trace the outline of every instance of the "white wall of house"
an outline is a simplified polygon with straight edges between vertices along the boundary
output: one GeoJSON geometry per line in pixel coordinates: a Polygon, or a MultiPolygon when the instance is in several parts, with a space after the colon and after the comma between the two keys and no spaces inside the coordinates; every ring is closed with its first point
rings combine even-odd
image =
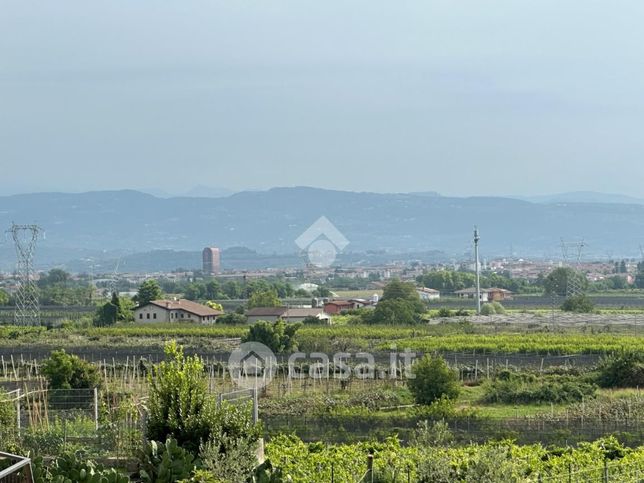
{"type": "Polygon", "coordinates": [[[216,321],[216,316],[211,316],[201,317],[183,310],[169,310],[153,304],[150,304],[143,307],[134,309],[134,317],[136,323],[147,323],[182,322],[190,322],[213,323],[216,321]]]}

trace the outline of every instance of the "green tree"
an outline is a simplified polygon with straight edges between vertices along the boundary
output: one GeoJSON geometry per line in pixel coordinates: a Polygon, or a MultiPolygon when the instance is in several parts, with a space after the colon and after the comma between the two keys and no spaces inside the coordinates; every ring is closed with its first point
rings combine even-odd
{"type": "Polygon", "coordinates": [[[263,290],[252,293],[249,299],[248,304],[248,308],[263,307],[278,307],[282,305],[282,303],[277,294],[274,290],[271,289],[267,290],[263,290]]]}
{"type": "Polygon", "coordinates": [[[407,384],[417,403],[427,405],[442,398],[446,398],[450,400],[456,399],[460,392],[460,388],[456,372],[449,368],[444,360],[440,357],[432,357],[427,355],[416,362],[412,367],[414,377],[409,379],[407,384]]]}
{"type": "Polygon", "coordinates": [[[581,273],[569,267],[559,267],[552,271],[546,278],[544,282],[544,287],[546,295],[551,295],[566,296],[569,284],[569,283],[573,283],[579,286],[582,290],[586,290],[588,287],[588,282],[585,276],[581,273]]]}
{"type": "Polygon", "coordinates": [[[415,304],[406,300],[398,299],[389,299],[380,301],[372,312],[365,312],[365,322],[373,324],[407,325],[416,323],[420,321],[420,312],[415,309],[415,304]]]}
{"type": "Polygon", "coordinates": [[[639,387],[644,386],[644,352],[624,352],[619,354],[606,357],[600,361],[598,369],[597,383],[602,387],[639,387]]]}
{"type": "Polygon", "coordinates": [[[242,342],[258,342],[263,344],[270,348],[275,353],[280,353],[297,349],[296,334],[302,325],[301,323],[291,323],[287,324],[280,319],[272,323],[265,321],[259,321],[249,327],[249,332],[242,338],[242,342]]]}
{"type": "Polygon", "coordinates": [[[154,300],[158,300],[163,298],[163,293],[157,281],[153,279],[145,280],[140,286],[136,298],[139,306],[143,306],[154,300]]]}
{"type": "Polygon", "coordinates": [[[581,294],[569,297],[564,301],[560,309],[567,312],[586,313],[590,313],[594,311],[594,305],[590,298],[585,295],[581,294]]]}
{"type": "Polygon", "coordinates": [[[64,349],[51,352],[49,358],[44,361],[42,365],[42,373],[47,378],[50,389],[82,389],[100,387],[100,378],[97,367],[73,354],[67,354],[64,349]]]}
{"type": "Polygon", "coordinates": [[[102,305],[97,311],[95,318],[95,324],[101,326],[111,325],[118,322],[128,322],[133,320],[132,308],[133,308],[131,300],[128,298],[121,298],[115,291],[112,294],[111,300],[102,305]]]}
{"type": "Polygon", "coordinates": [[[365,321],[369,323],[384,324],[412,324],[420,321],[422,315],[425,311],[425,306],[419,297],[414,284],[393,279],[390,283],[386,285],[383,291],[383,296],[373,312],[365,315],[365,321]]]}
{"type": "Polygon", "coordinates": [[[4,305],[9,305],[10,301],[10,297],[8,293],[5,291],[1,289],[0,290],[0,305],[6,306],[4,305]]]}
{"type": "Polygon", "coordinates": [[[38,285],[41,287],[46,287],[54,285],[65,285],[71,278],[69,273],[61,269],[51,269],[47,274],[38,281],[38,285]]]}

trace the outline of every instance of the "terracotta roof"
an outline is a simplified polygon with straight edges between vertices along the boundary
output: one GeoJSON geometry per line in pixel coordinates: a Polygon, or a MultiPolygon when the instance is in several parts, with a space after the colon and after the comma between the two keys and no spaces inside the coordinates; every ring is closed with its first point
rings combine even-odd
{"type": "Polygon", "coordinates": [[[283,315],[288,309],[287,307],[257,307],[255,308],[249,309],[246,313],[247,316],[276,316],[278,317],[283,315]]]}
{"type": "Polygon", "coordinates": [[[216,310],[204,305],[184,299],[178,300],[154,300],[149,303],[168,310],[181,310],[201,317],[210,316],[218,316],[223,314],[224,312],[216,310]]]}
{"type": "Polygon", "coordinates": [[[326,303],[324,304],[327,305],[347,306],[352,306],[353,304],[353,302],[346,300],[334,300],[326,303]]]}

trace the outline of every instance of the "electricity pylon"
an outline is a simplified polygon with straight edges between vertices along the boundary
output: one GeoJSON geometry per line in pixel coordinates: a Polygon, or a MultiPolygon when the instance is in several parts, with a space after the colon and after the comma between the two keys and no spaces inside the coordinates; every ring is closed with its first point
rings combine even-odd
{"type": "Polygon", "coordinates": [[[42,230],[38,225],[16,225],[15,222],[7,232],[11,234],[15,246],[17,257],[16,271],[19,284],[15,295],[16,305],[14,315],[14,323],[17,325],[40,325],[40,310],[38,298],[38,292],[34,278],[33,260],[37,239],[42,230]]]}
{"type": "MultiPolygon", "coordinates": [[[[574,268],[575,271],[581,273],[579,270],[583,249],[586,246],[583,239],[579,242],[565,242],[563,238],[561,240],[561,247],[564,264],[571,264],[574,268]],[[570,263],[574,256],[574,266],[570,263]]],[[[583,294],[583,288],[581,280],[578,277],[573,276],[567,277],[566,296],[569,297],[583,294]]]]}

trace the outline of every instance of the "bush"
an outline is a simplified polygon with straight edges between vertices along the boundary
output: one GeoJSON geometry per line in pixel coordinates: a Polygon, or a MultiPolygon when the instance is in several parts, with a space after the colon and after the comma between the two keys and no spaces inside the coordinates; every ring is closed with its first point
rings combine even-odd
{"type": "Polygon", "coordinates": [[[488,316],[498,314],[500,315],[505,314],[505,309],[501,303],[495,301],[490,303],[485,303],[481,308],[481,315],[488,316]]]}
{"type": "Polygon", "coordinates": [[[16,417],[16,412],[15,403],[9,401],[9,397],[4,390],[0,389],[0,441],[11,441],[15,435],[16,417]]]}
{"type": "Polygon", "coordinates": [[[207,386],[204,377],[204,364],[198,356],[184,357],[183,350],[174,341],[165,346],[165,353],[168,360],[160,363],[148,377],[150,382],[149,413],[147,429],[147,437],[154,441],[165,441],[169,437],[177,439],[179,445],[188,447],[196,454],[201,442],[210,439],[210,426],[207,420],[208,407],[207,386]]]}
{"type": "MultiPolygon", "coordinates": [[[[160,363],[149,377],[150,382],[149,413],[147,432],[148,439],[156,441],[165,441],[169,438],[176,439],[180,446],[196,455],[201,445],[209,441],[220,442],[219,438],[246,439],[255,443],[261,435],[261,426],[253,423],[250,410],[246,406],[224,404],[218,407],[215,400],[208,394],[204,373],[203,361],[197,356],[185,357],[182,348],[172,341],[166,347],[166,356],[169,360],[160,363]]],[[[222,452],[228,451],[224,443],[218,443],[222,452]]]]}
{"type": "Polygon", "coordinates": [[[270,348],[275,353],[280,353],[293,350],[297,348],[296,337],[296,333],[301,327],[302,323],[291,323],[287,324],[280,319],[272,323],[265,321],[259,321],[250,327],[247,335],[242,338],[242,342],[258,342],[263,344],[270,348]]]}
{"type": "Polygon", "coordinates": [[[79,358],[78,356],[66,353],[64,349],[53,351],[48,359],[43,362],[41,371],[48,380],[49,389],[86,389],[100,386],[101,380],[97,368],[92,364],[79,358]]]}
{"type": "Polygon", "coordinates": [[[437,317],[444,318],[448,318],[453,316],[453,315],[452,311],[448,308],[447,307],[443,307],[438,310],[437,317]]]}
{"type": "Polygon", "coordinates": [[[414,377],[408,380],[408,386],[418,404],[429,404],[444,397],[451,399],[456,399],[460,392],[460,388],[456,372],[449,368],[444,360],[439,357],[433,357],[427,356],[413,364],[413,373],[414,377]]]}
{"type": "Polygon", "coordinates": [[[572,376],[552,375],[538,377],[534,374],[520,373],[504,370],[493,380],[485,381],[483,385],[484,391],[483,401],[490,403],[523,404],[540,403],[571,403],[580,401],[594,396],[596,387],[592,384],[582,381],[577,377],[572,376]]]}
{"type": "Polygon", "coordinates": [[[625,352],[618,355],[610,356],[602,359],[598,367],[597,382],[601,387],[644,387],[644,352],[625,352]]]}
{"type": "Polygon", "coordinates": [[[245,315],[234,312],[226,313],[218,317],[216,321],[218,324],[235,325],[239,325],[246,324],[247,321],[245,315]]]}
{"type": "Polygon", "coordinates": [[[496,313],[494,308],[491,304],[487,303],[481,307],[481,315],[486,316],[494,315],[496,313]]]}
{"type": "Polygon", "coordinates": [[[562,305],[560,309],[567,312],[584,313],[590,313],[594,311],[594,304],[587,296],[582,294],[583,295],[575,295],[567,298],[562,305]]]}

